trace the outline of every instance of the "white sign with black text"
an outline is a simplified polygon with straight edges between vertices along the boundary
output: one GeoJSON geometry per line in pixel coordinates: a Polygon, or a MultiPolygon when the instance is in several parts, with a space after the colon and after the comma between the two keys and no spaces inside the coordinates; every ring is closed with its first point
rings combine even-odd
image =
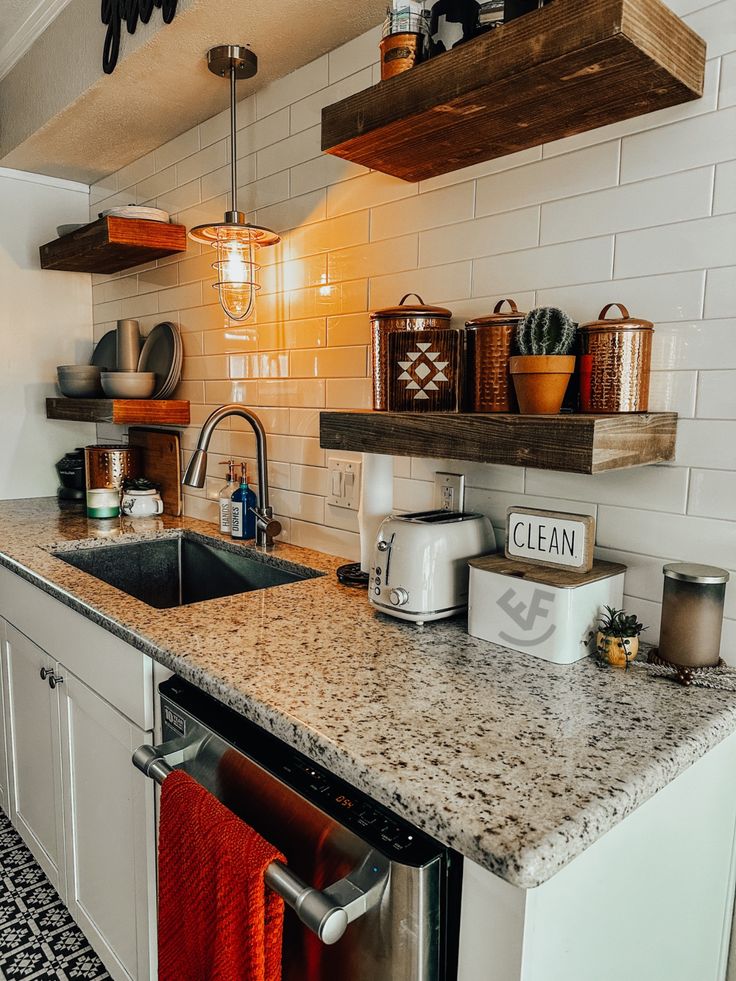
{"type": "Polygon", "coordinates": [[[592,516],[517,507],[509,507],[507,514],[507,521],[505,553],[507,557],[540,564],[565,567],[582,573],[592,569],[595,532],[595,520],[592,516]]]}

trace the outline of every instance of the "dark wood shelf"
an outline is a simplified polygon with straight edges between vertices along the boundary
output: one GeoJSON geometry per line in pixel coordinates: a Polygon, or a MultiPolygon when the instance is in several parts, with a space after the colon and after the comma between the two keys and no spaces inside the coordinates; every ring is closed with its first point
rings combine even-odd
{"type": "Polygon", "coordinates": [[[322,109],[322,150],[408,181],[417,181],[684,102],[702,97],[706,43],[660,0],[558,0],[370,88],[322,109]]]}
{"type": "Polygon", "coordinates": [[[421,457],[454,459],[588,474],[669,461],[674,458],[677,414],[673,413],[535,416],[511,414],[404,413],[369,411],[320,412],[320,446],[326,449],[421,457]]]}
{"type": "Polygon", "coordinates": [[[186,226],[155,221],[108,216],[97,220],[40,247],[41,268],[59,270],[96,273],[113,273],[177,253],[187,251],[187,237],[186,226]]]}
{"type": "Polygon", "coordinates": [[[185,426],[190,424],[190,402],[183,400],[138,400],[71,398],[46,398],[46,416],[50,419],[104,423],[143,425],[166,425],[185,426]]]}

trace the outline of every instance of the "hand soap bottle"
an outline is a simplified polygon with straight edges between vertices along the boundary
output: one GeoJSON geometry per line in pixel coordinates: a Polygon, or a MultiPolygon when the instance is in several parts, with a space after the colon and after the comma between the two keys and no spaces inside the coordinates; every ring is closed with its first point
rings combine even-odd
{"type": "Polygon", "coordinates": [[[220,532],[229,533],[231,529],[230,523],[231,503],[232,495],[234,490],[235,472],[235,460],[228,460],[224,465],[228,467],[226,482],[218,494],[219,516],[219,522],[220,532]]]}
{"type": "Polygon", "coordinates": [[[252,510],[256,505],[257,501],[255,493],[248,487],[246,464],[241,463],[241,478],[239,487],[233,494],[231,500],[231,537],[238,539],[250,539],[255,538],[255,515],[252,510]]]}

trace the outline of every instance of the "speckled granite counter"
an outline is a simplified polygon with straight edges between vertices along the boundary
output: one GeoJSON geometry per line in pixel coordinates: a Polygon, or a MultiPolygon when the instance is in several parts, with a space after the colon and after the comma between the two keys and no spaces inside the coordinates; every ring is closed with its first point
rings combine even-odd
{"type": "MultiPolygon", "coordinates": [[[[120,540],[121,528],[100,531],[100,524],[58,509],[54,500],[0,502],[0,563],[247,716],[444,842],[510,882],[529,889],[547,879],[736,728],[736,699],[732,693],[682,688],[644,673],[606,670],[589,659],[570,666],[556,666],[470,638],[461,619],[416,628],[373,612],[363,593],[340,586],[333,575],[338,559],[281,544],[273,556],[328,573],[322,577],[175,609],[155,610],[50,555],[49,548],[80,539],[120,540]]],[[[181,528],[219,538],[212,525],[188,519],[151,520],[124,531],[173,536],[181,528]]]]}

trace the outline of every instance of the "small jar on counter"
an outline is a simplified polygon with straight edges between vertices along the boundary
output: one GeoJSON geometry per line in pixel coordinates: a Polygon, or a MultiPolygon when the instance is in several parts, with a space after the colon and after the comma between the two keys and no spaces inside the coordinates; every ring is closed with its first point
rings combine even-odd
{"type": "Polygon", "coordinates": [[[659,657],[671,664],[686,667],[697,668],[718,666],[720,659],[720,646],[726,585],[730,574],[722,568],[692,563],[673,563],[664,566],[664,586],[660,630],[659,657]]]}

